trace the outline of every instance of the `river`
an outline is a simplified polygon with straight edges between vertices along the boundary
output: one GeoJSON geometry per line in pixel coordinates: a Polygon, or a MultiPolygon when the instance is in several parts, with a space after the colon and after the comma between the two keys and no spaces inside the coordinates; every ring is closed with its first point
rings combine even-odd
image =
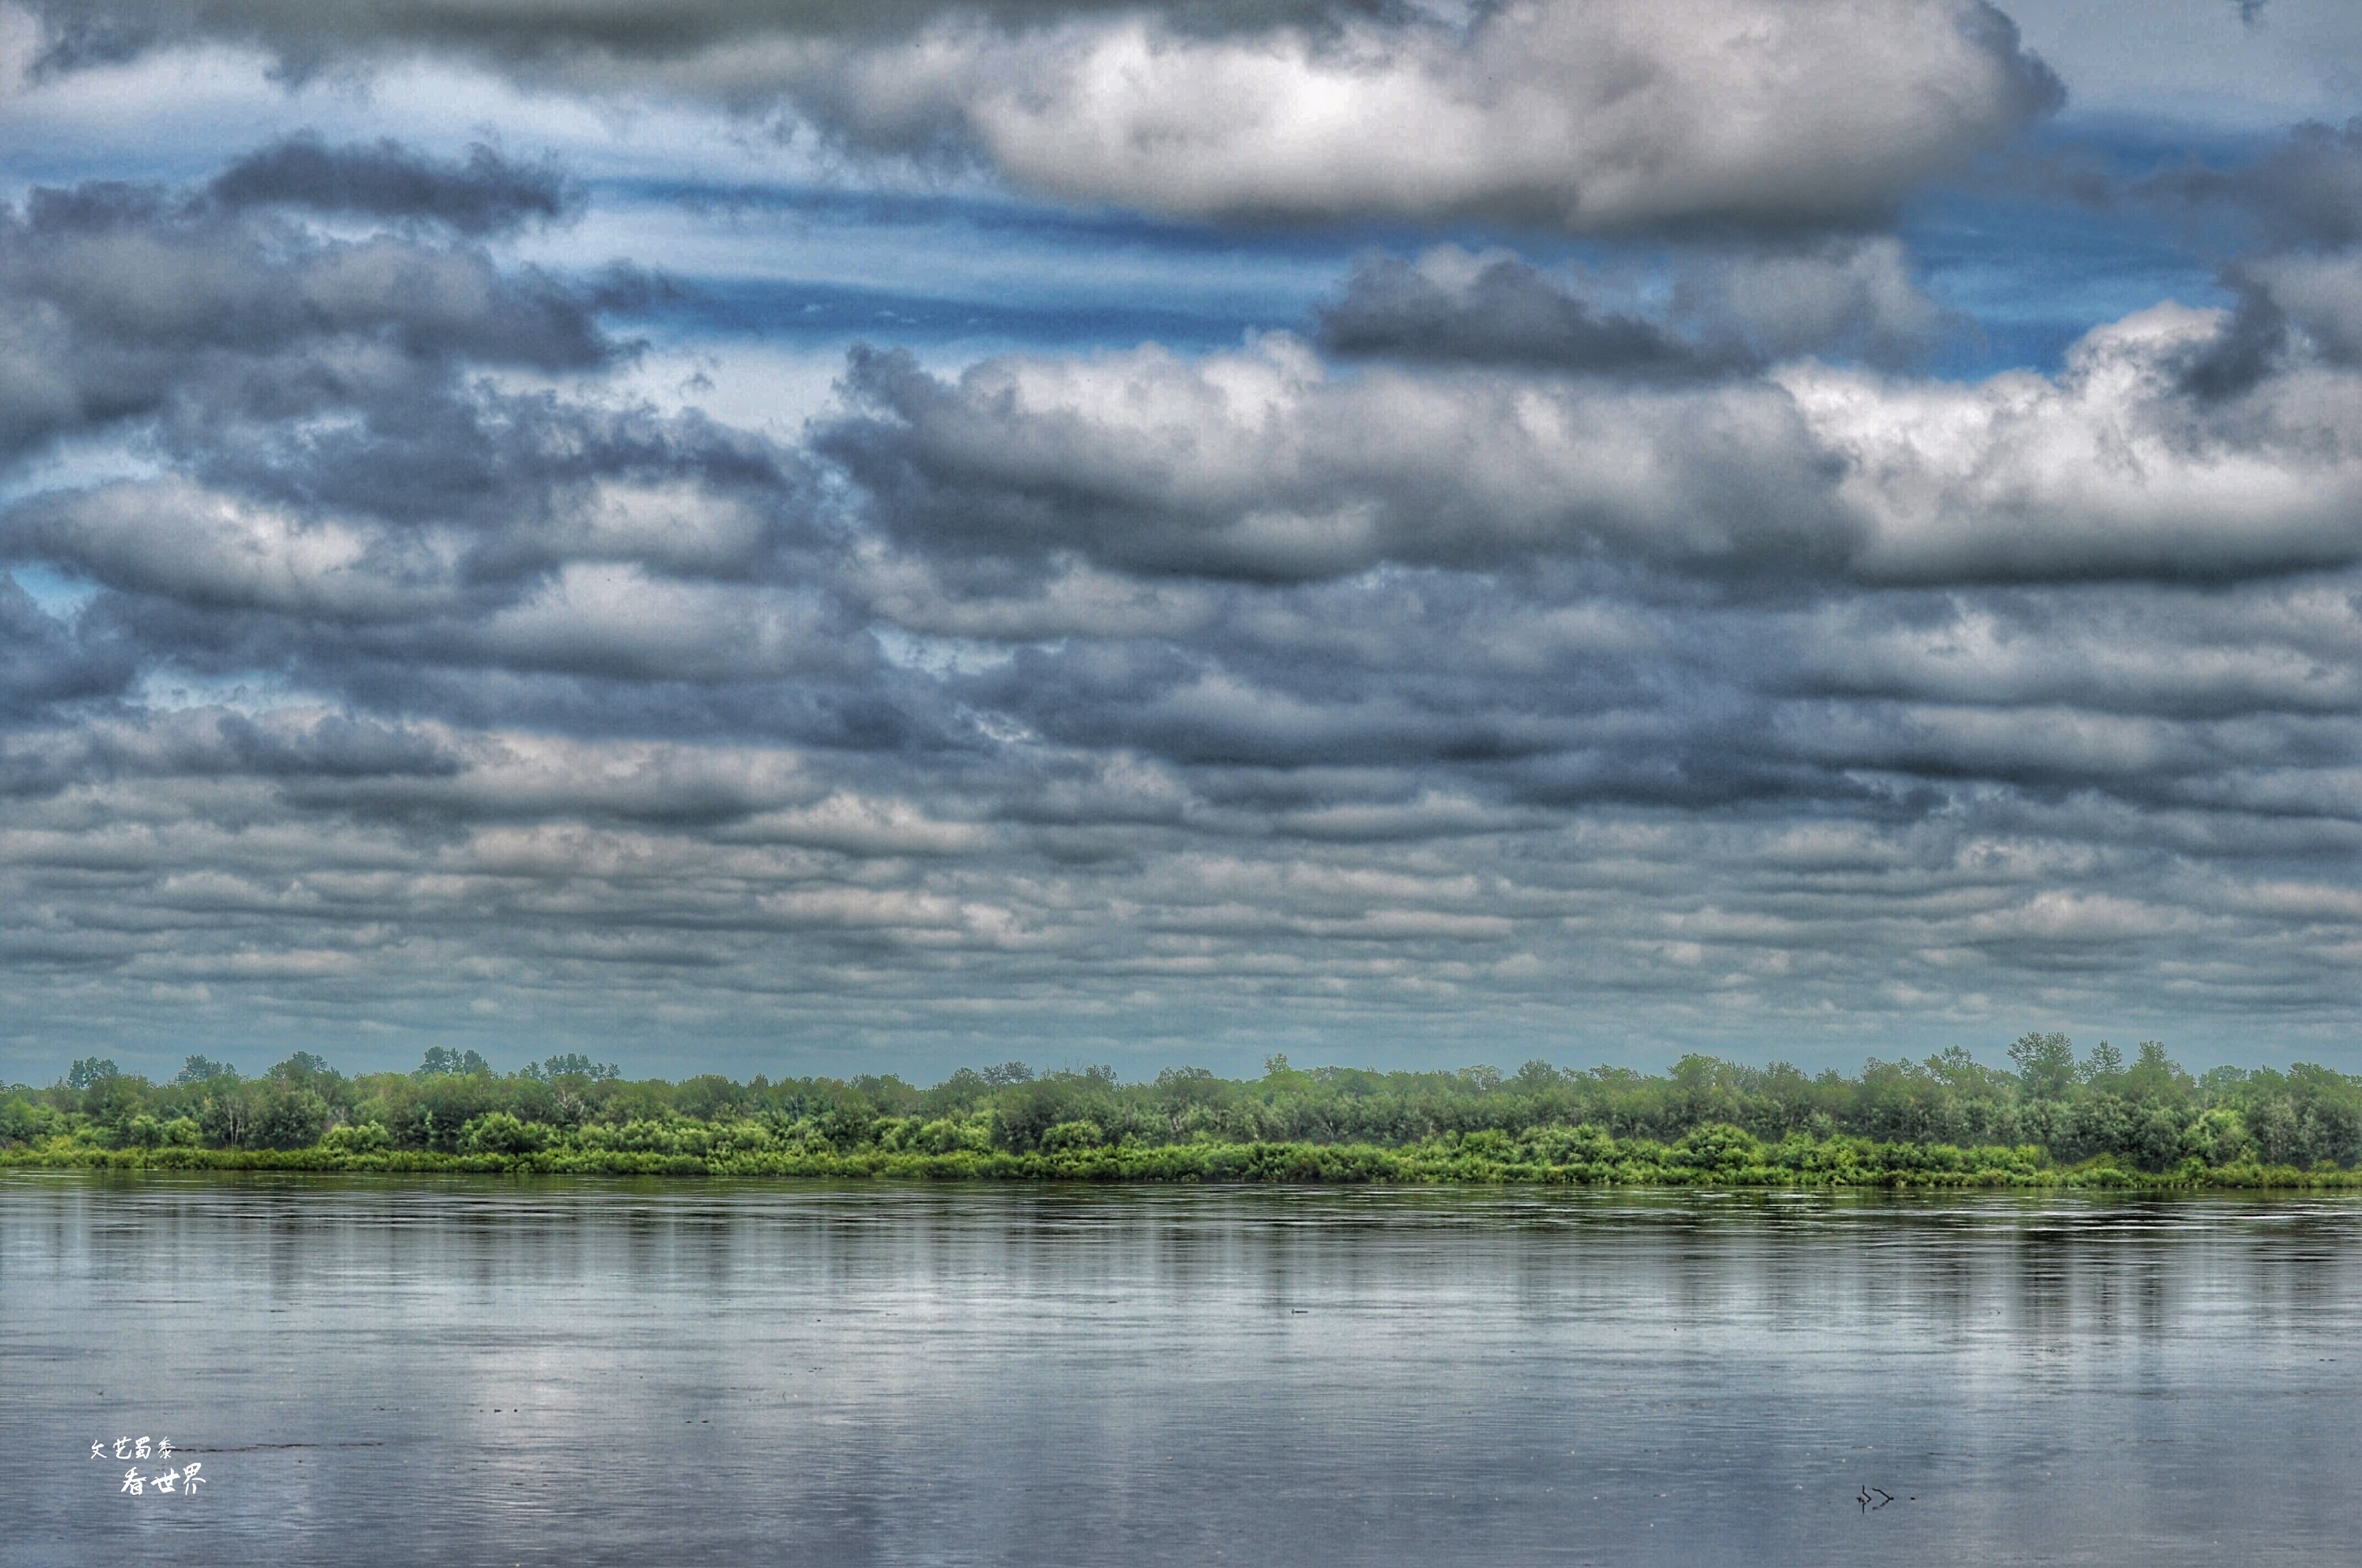
{"type": "Polygon", "coordinates": [[[130,1176],[0,1172],[0,1561],[11,1564],[1367,1564],[2338,1563],[2362,1560],[2362,1204],[2290,1198],[2142,1198],[970,1187],[130,1176]]]}

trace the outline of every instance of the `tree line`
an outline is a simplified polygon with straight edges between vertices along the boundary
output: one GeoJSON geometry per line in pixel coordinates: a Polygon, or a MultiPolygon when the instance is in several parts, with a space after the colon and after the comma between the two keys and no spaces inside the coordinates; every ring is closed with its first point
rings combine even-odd
{"type": "Polygon", "coordinates": [[[1568,1070],[1537,1059],[1510,1075],[1491,1067],[1421,1072],[1296,1066],[1273,1055],[1261,1077],[1231,1079],[1195,1066],[1126,1084],[1108,1066],[1036,1072],[1021,1062],[961,1070],[924,1088],[893,1077],[633,1079],[576,1053],[499,1073],[477,1052],[434,1049],[413,1073],[343,1074],[314,1053],[298,1052],[255,1077],[196,1055],[162,1084],[87,1058],[54,1086],[0,1088],[0,1159],[17,1164],[290,1165],[316,1168],[436,1168],[1245,1178],[1595,1180],[2048,1180],[2063,1172],[2258,1184],[2269,1174],[2316,1180],[2362,1166],[2362,1080],[2319,1066],[2187,1072],[2153,1041],[2126,1056],[2104,1041],[2081,1056],[2065,1034],[2032,1032],[2007,1047],[2008,1068],[1984,1065],[1957,1047],[1917,1062],[1871,1060],[1855,1076],[1686,1055],[1662,1075],[1609,1066],[1568,1070]]]}

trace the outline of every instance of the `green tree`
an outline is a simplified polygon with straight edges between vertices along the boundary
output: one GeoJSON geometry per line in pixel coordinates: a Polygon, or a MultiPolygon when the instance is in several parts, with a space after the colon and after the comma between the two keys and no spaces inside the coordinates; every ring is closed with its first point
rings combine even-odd
{"type": "Polygon", "coordinates": [[[2168,1057],[2163,1043],[2154,1041],[2140,1042],[2136,1060],[2125,1075],[2125,1091],[2127,1097],[2141,1102],[2179,1108],[2186,1105],[2197,1087],[2190,1076],[2168,1057]]]}
{"type": "Polygon", "coordinates": [[[2093,1049],[2091,1055],[2077,1069],[2077,1077],[2088,1084],[2107,1083],[2118,1077],[2125,1071],[2121,1053],[2107,1041],[2102,1040],[2093,1049]]]}
{"type": "Polygon", "coordinates": [[[266,1080],[283,1088],[307,1089],[325,1095],[333,1095],[343,1081],[343,1075],[330,1066],[324,1057],[311,1052],[297,1051],[267,1070],[266,1080]]]}
{"type": "Polygon", "coordinates": [[[77,1060],[70,1068],[66,1080],[68,1087],[79,1090],[88,1090],[121,1075],[115,1061],[93,1056],[77,1060]]]}
{"type": "Polygon", "coordinates": [[[306,1148],[315,1144],[326,1131],[332,1110],[320,1095],[307,1088],[280,1088],[267,1095],[257,1110],[247,1135],[248,1147],[285,1150],[306,1148]]]}
{"type": "Polygon", "coordinates": [[[522,1076],[538,1079],[575,1077],[600,1082],[614,1080],[619,1077],[619,1070],[613,1064],[601,1064],[579,1053],[568,1053],[550,1055],[538,1064],[529,1065],[522,1070],[522,1076]]]}
{"type": "Polygon", "coordinates": [[[2076,1082],[2076,1065],[2071,1040],[2062,1032],[2029,1032],[2009,1046],[2008,1055],[2016,1064],[2022,1090],[2031,1099],[2048,1100],[2064,1099],[2076,1082]]]}
{"type": "Polygon", "coordinates": [[[1218,1102],[1222,1096],[1224,1085],[1210,1070],[1197,1066],[1183,1066],[1162,1069],[1155,1081],[1155,1107],[1164,1119],[1169,1134],[1177,1139],[1183,1135],[1195,1113],[1218,1102]]]}

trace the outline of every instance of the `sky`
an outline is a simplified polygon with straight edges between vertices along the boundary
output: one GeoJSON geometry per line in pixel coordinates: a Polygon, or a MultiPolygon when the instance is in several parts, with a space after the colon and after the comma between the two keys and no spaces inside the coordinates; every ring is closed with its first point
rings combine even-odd
{"type": "Polygon", "coordinates": [[[944,1073],[964,1063],[1159,1066],[1665,1065],[1687,1051],[1840,1068],[1962,1045],[1991,1061],[2026,1030],[2161,1041],[2192,1065],[2362,1064],[2362,7],[2333,0],[34,0],[0,11],[0,1080],[48,1082],[84,1055],[166,1076],[193,1051],[255,1071],[301,1048],[352,1068],[411,1067],[431,1045],[480,1048],[500,1066],[578,1049],[638,1074],[944,1073]]]}

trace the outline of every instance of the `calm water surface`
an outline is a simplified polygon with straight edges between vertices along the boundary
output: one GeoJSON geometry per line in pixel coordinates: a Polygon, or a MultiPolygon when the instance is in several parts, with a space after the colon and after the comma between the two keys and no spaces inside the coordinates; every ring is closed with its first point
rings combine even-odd
{"type": "Polygon", "coordinates": [[[0,1173],[0,1561],[10,1564],[515,1563],[2362,1563],[2362,1206],[2288,1199],[2147,1201],[1114,1189],[940,1188],[135,1179],[0,1173]],[[168,1434],[211,1482],[195,1496],[122,1495],[124,1463],[87,1458],[93,1441],[168,1434]]]}

